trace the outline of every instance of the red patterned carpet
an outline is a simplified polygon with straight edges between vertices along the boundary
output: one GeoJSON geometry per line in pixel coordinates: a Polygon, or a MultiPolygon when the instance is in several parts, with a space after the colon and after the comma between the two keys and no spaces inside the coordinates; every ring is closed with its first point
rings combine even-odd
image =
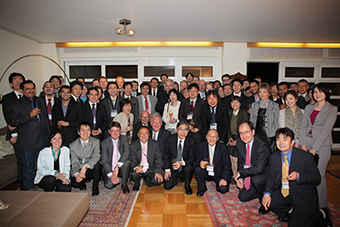
{"type": "MultiPolygon", "coordinates": [[[[135,201],[138,195],[138,192],[132,191],[133,183],[128,183],[128,187],[130,188],[131,192],[128,194],[123,194],[123,193],[119,184],[115,189],[109,190],[105,188],[102,181],[99,186],[100,194],[95,197],[91,196],[92,190],[92,181],[87,184],[87,192],[90,198],[90,206],[88,211],[84,218],[79,226],[98,226],[123,227],[127,222],[131,211],[132,212],[135,201]]],[[[78,189],[74,189],[73,187],[72,193],[82,192],[78,189]]]]}
{"type": "MultiPolygon", "coordinates": [[[[246,203],[239,201],[238,196],[238,190],[236,185],[231,185],[229,193],[223,194],[217,193],[213,181],[206,184],[208,189],[204,196],[211,218],[213,226],[222,226],[227,227],[231,226],[256,227],[268,226],[279,227],[286,227],[288,223],[282,223],[277,220],[277,215],[271,212],[265,215],[258,214],[258,210],[260,206],[258,199],[256,199],[246,203]]],[[[329,206],[331,210],[333,218],[333,222],[334,226],[340,226],[340,210],[338,206],[330,201],[329,202],[329,206]]]]}

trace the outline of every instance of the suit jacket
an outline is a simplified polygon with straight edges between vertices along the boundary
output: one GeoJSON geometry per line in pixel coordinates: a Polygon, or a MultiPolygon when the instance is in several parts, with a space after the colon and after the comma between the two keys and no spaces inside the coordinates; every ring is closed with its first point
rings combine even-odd
{"type": "Polygon", "coordinates": [[[251,167],[247,168],[244,168],[245,164],[246,156],[246,144],[239,138],[238,137],[236,145],[238,152],[238,171],[243,179],[250,176],[250,177],[254,175],[258,175],[261,182],[265,183],[267,178],[267,174],[266,172],[268,168],[268,162],[270,154],[270,150],[266,140],[256,135],[255,135],[253,139],[253,142],[251,150],[251,167]]]}
{"type": "MultiPolygon", "coordinates": [[[[163,153],[164,147],[165,142],[167,138],[170,134],[170,132],[168,131],[162,126],[159,131],[158,138],[157,140],[159,144],[159,149],[161,153],[163,153]]],[[[149,129],[149,139],[152,139],[152,133],[153,131],[151,127],[149,129]]]]}
{"type": "Polygon", "coordinates": [[[111,117],[110,118],[110,122],[113,121],[114,116],[111,114],[113,110],[116,110],[117,112],[117,114],[121,112],[121,109],[119,103],[123,97],[117,96],[115,104],[115,106],[114,107],[111,99],[110,96],[108,96],[106,97],[99,102],[104,105],[106,108],[107,116],[111,117]]]}
{"type": "MultiPolygon", "coordinates": [[[[154,171],[156,173],[161,174],[162,172],[162,164],[161,155],[159,150],[159,146],[157,141],[151,140],[149,139],[147,143],[147,160],[149,165],[149,169],[154,171]]],[[[140,165],[142,158],[142,149],[140,140],[139,139],[135,141],[130,145],[130,154],[129,159],[131,163],[131,171],[134,171],[134,168],[140,165]]]]}
{"type": "Polygon", "coordinates": [[[129,125],[129,123],[132,127],[132,130],[128,132],[122,132],[122,135],[127,136],[130,134],[130,135],[132,139],[133,133],[133,123],[134,117],[132,113],[129,113],[129,121],[128,119],[123,112],[120,112],[114,119],[114,121],[119,122],[121,126],[121,129],[126,129],[129,125]]]}
{"type": "MultiPolygon", "coordinates": [[[[7,124],[10,124],[11,114],[10,115],[11,109],[13,104],[19,100],[16,95],[14,91],[11,92],[3,96],[2,101],[2,108],[4,117],[7,124]]],[[[9,131],[8,129],[7,133],[6,140],[8,140],[11,138],[11,134],[13,133],[17,133],[17,129],[12,130],[14,131],[9,131]]]]}
{"type": "MultiPolygon", "coordinates": [[[[133,125],[133,131],[132,142],[133,142],[138,139],[138,135],[137,134],[142,126],[142,123],[139,121],[133,125]]],[[[150,123],[148,123],[147,127],[150,129],[150,123]]]]}
{"type": "MultiPolygon", "coordinates": [[[[230,182],[231,178],[231,163],[229,153],[227,146],[223,143],[218,141],[215,145],[215,149],[213,158],[214,170],[214,182],[218,182],[222,179],[227,180],[225,181],[230,182]]],[[[198,147],[197,158],[197,164],[199,167],[199,164],[202,160],[206,159],[210,161],[209,158],[209,145],[207,141],[203,141],[198,147]]]]}
{"type": "MultiPolygon", "coordinates": [[[[230,125],[229,115],[225,113],[227,113],[227,107],[221,103],[218,103],[216,109],[216,114],[215,112],[217,126],[217,130],[219,135],[219,139],[225,143],[227,143],[228,139],[227,137],[229,125],[230,125]]],[[[210,107],[207,103],[202,107],[201,114],[201,135],[202,141],[204,141],[207,133],[209,131],[212,118],[211,109],[210,111],[210,107]]]]}
{"type": "MultiPolygon", "coordinates": [[[[108,137],[101,142],[101,164],[103,165],[103,169],[105,176],[109,173],[113,172],[112,162],[113,156],[113,142],[111,137],[108,137]]],[[[129,157],[130,152],[129,148],[128,137],[126,136],[121,135],[118,139],[118,150],[120,155],[120,159],[117,161],[125,164],[129,157]]]]}
{"type": "MultiPolygon", "coordinates": [[[[274,137],[276,131],[279,127],[278,120],[279,122],[279,106],[273,101],[269,99],[268,101],[268,105],[266,109],[265,118],[265,123],[266,133],[268,137],[274,137]]],[[[260,102],[262,101],[257,101],[252,104],[251,108],[250,121],[252,121],[255,127],[257,122],[259,107],[260,109],[260,102]]]]}
{"type": "Polygon", "coordinates": [[[100,159],[100,141],[94,137],[90,137],[88,140],[86,147],[83,147],[83,146],[79,137],[69,145],[70,149],[71,163],[71,176],[73,176],[80,170],[83,165],[86,164],[88,164],[90,169],[93,169],[94,165],[97,164],[100,159]],[[83,157],[84,159],[84,164],[83,164],[83,157]]]}
{"type": "MultiPolygon", "coordinates": [[[[46,103],[46,97],[44,93],[43,93],[38,96],[44,100],[44,108],[46,108],[46,112],[48,113],[47,111],[47,107],[48,103],[46,103]]],[[[54,101],[54,104],[53,105],[58,105],[62,102],[61,101],[59,98],[53,97],[54,101]]],[[[52,126],[50,126],[51,131],[52,130],[52,126]]],[[[53,112],[52,114],[52,120],[53,118],[53,112]]],[[[53,110],[53,106],[52,107],[53,110]]]]}
{"type": "MultiPolygon", "coordinates": [[[[154,114],[156,112],[155,109],[157,102],[158,98],[150,95],[148,95],[149,99],[150,99],[150,103],[148,103],[150,111],[150,114],[154,114]]],[[[138,105],[139,111],[138,116],[140,116],[142,111],[144,110],[143,105],[143,103],[145,99],[143,95],[138,95],[140,96],[137,96],[138,101],[138,105]]]]}
{"type": "Polygon", "coordinates": [[[107,114],[106,107],[103,105],[99,103],[97,103],[96,114],[96,128],[94,128],[93,122],[93,118],[92,111],[90,104],[88,100],[87,99],[83,106],[84,115],[85,119],[90,125],[92,129],[97,129],[101,129],[102,133],[94,137],[101,141],[104,139],[104,135],[107,130],[110,119],[108,115],[107,114]]]}
{"type": "Polygon", "coordinates": [[[326,102],[316,117],[315,121],[313,125],[311,123],[310,116],[314,109],[317,103],[311,105],[307,105],[305,109],[303,118],[301,123],[299,141],[299,145],[307,145],[309,149],[313,148],[317,151],[319,151],[323,145],[331,146],[333,144],[332,135],[332,129],[337,118],[337,114],[338,108],[334,106],[328,102],[326,102]],[[313,144],[308,146],[306,140],[307,135],[311,129],[312,130],[312,134],[315,139],[313,144]]]}
{"type": "Polygon", "coordinates": [[[49,120],[45,108],[41,108],[44,106],[44,100],[38,97],[34,97],[37,108],[39,108],[41,112],[39,115],[32,118],[30,115],[32,109],[26,97],[23,97],[11,106],[10,115],[10,125],[16,127],[17,127],[18,137],[18,145],[20,151],[37,149],[48,145],[48,137],[50,133],[49,120]]]}
{"type": "MultiPolygon", "coordinates": [[[[194,129],[195,128],[197,128],[201,130],[201,111],[202,107],[206,104],[206,101],[203,100],[198,97],[197,97],[193,112],[194,129]]],[[[191,123],[187,121],[187,116],[190,111],[190,98],[188,98],[181,101],[181,103],[179,113],[179,120],[182,121],[182,120],[187,122],[189,123],[191,123]]]]}
{"type": "MultiPolygon", "coordinates": [[[[158,98],[160,94],[162,94],[164,91],[164,89],[159,89],[161,88],[159,87],[158,86],[157,91],[154,97],[157,97],[158,98]]],[[[154,89],[150,88],[149,92],[150,93],[148,94],[153,96],[152,92],[153,90],[154,89]]],[[[162,87],[164,88],[164,86],[162,87]]]]}
{"type": "Polygon", "coordinates": [[[52,127],[54,131],[58,131],[57,125],[57,121],[62,120],[67,122],[70,124],[67,126],[61,128],[63,129],[59,129],[63,134],[63,143],[65,146],[69,146],[69,144],[77,138],[78,138],[77,127],[79,123],[85,121],[85,117],[84,116],[82,103],[77,103],[71,96],[68,106],[66,114],[66,116],[63,115],[62,105],[62,101],[59,105],[54,105],[52,111],[53,118],[52,119],[52,127]]]}
{"type": "MultiPolygon", "coordinates": [[[[164,167],[166,169],[171,169],[172,167],[172,159],[176,159],[177,157],[177,152],[178,136],[177,134],[173,134],[168,137],[165,143],[164,150],[163,149],[164,167]]],[[[196,142],[192,137],[188,136],[185,139],[182,151],[182,157],[185,162],[186,166],[190,166],[188,165],[194,166],[195,155],[196,151],[195,150],[196,146],[196,142]]]]}
{"type": "MultiPolygon", "coordinates": [[[[242,122],[246,120],[249,120],[249,116],[248,112],[244,111],[246,110],[240,109],[239,109],[237,120],[237,125],[238,125],[242,122]]],[[[232,134],[231,136],[231,128],[230,130],[231,123],[230,124],[229,122],[229,126],[227,138],[228,141],[230,137],[231,138],[232,134]]],[[[233,114],[233,110],[230,110],[229,113],[229,117],[230,123],[231,121],[231,119],[233,114]]]]}
{"type": "MultiPolygon", "coordinates": [[[[321,181],[321,177],[312,155],[300,149],[293,147],[292,154],[289,169],[289,174],[294,171],[299,173],[299,181],[289,181],[289,195],[295,206],[294,209],[296,208],[301,214],[305,216],[309,216],[319,211],[318,196],[316,187],[321,181]]],[[[270,157],[268,178],[265,191],[272,194],[276,190],[281,190],[282,172],[282,163],[281,152],[274,152],[270,157]]]]}
{"type": "Polygon", "coordinates": [[[132,107],[131,112],[134,116],[134,119],[133,124],[137,123],[139,120],[139,110],[138,99],[136,97],[130,96],[130,99],[132,103],[132,107]]]}

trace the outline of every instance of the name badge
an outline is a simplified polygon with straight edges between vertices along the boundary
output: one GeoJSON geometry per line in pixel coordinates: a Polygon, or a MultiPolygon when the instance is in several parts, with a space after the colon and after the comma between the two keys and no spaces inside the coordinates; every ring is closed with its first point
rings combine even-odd
{"type": "Polygon", "coordinates": [[[187,115],[187,120],[192,120],[193,116],[193,114],[191,113],[187,115]]]}
{"type": "Polygon", "coordinates": [[[85,158],[83,156],[82,160],[82,164],[85,164],[85,158]]]}
{"type": "Polygon", "coordinates": [[[50,120],[52,120],[52,114],[48,114],[49,121],[50,120]]]}
{"type": "Polygon", "coordinates": [[[289,182],[287,181],[282,181],[282,185],[283,189],[289,189],[289,182]]]}
{"type": "Polygon", "coordinates": [[[115,117],[117,114],[117,110],[112,110],[111,113],[111,117],[115,117]]]}
{"type": "Polygon", "coordinates": [[[207,164],[207,168],[206,168],[208,172],[213,172],[214,170],[214,166],[209,164],[208,166],[207,164]]]}
{"type": "Polygon", "coordinates": [[[210,129],[214,129],[217,130],[217,123],[211,123],[210,125],[210,129]]]}
{"type": "Polygon", "coordinates": [[[244,169],[247,169],[251,167],[252,166],[244,165],[244,169]]]}

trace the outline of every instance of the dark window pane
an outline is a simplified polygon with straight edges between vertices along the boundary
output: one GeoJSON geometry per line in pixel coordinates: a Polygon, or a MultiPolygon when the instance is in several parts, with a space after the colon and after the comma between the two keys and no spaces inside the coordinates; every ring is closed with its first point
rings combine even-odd
{"type": "Polygon", "coordinates": [[[115,78],[118,76],[122,76],[125,78],[138,78],[138,66],[136,65],[107,65],[106,68],[106,77],[109,78],[115,78]]]}
{"type": "Polygon", "coordinates": [[[332,133],[333,143],[340,143],[340,131],[333,131],[332,133]]]}
{"type": "Polygon", "coordinates": [[[92,78],[99,78],[101,75],[101,66],[70,66],[70,78],[72,79],[76,79],[77,77],[92,78]]]}
{"type": "Polygon", "coordinates": [[[191,73],[196,76],[203,77],[213,77],[213,67],[211,66],[183,66],[182,69],[182,78],[183,76],[184,78],[187,73],[191,73]]]}
{"type": "Polygon", "coordinates": [[[322,72],[321,76],[324,78],[340,78],[340,68],[336,68],[326,67],[327,68],[322,68],[322,72]]]}
{"type": "Polygon", "coordinates": [[[340,116],[339,114],[335,123],[334,128],[340,128],[340,116]]]}
{"type": "Polygon", "coordinates": [[[305,67],[286,67],[285,70],[285,77],[289,77],[306,78],[313,78],[314,72],[314,68],[310,67],[311,68],[305,67]]]}
{"type": "Polygon", "coordinates": [[[331,94],[332,95],[340,95],[340,83],[324,83],[329,87],[331,94]]]}
{"type": "Polygon", "coordinates": [[[338,111],[340,112],[340,99],[330,99],[329,102],[334,105],[338,107],[338,111]]]}
{"type": "Polygon", "coordinates": [[[144,76],[147,77],[155,77],[159,79],[160,81],[160,76],[163,74],[167,74],[168,77],[174,77],[175,75],[175,66],[144,66],[144,76]]]}

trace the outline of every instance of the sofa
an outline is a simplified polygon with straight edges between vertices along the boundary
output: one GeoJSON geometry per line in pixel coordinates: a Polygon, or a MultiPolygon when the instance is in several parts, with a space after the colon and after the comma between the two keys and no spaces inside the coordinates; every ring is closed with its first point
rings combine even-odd
{"type": "Polygon", "coordinates": [[[11,144],[5,139],[7,131],[7,127],[5,127],[0,129],[0,189],[1,189],[15,182],[17,178],[17,172],[16,161],[17,161],[11,144]],[[6,156],[3,157],[4,153],[6,156]]]}
{"type": "Polygon", "coordinates": [[[89,197],[87,193],[77,193],[55,192],[31,191],[8,191],[4,190],[0,192],[0,199],[4,204],[9,204],[8,208],[4,210],[0,210],[0,227],[7,226],[23,226],[28,227],[32,226],[37,227],[41,226],[46,227],[63,226],[67,227],[78,226],[89,208],[89,197]]]}

